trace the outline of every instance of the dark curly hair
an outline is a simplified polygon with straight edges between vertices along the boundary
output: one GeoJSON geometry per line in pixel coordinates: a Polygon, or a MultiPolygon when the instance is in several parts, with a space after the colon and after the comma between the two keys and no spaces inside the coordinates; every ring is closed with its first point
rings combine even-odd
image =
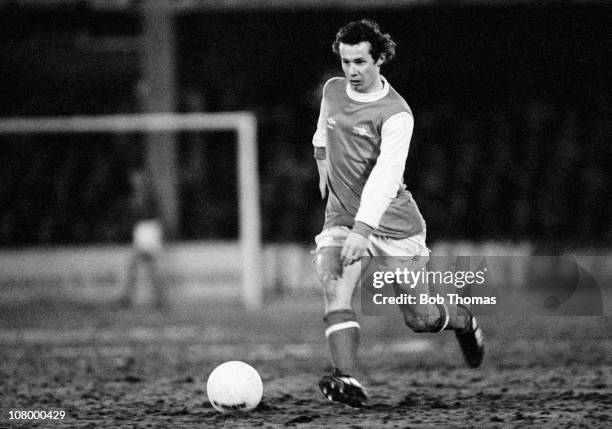
{"type": "Polygon", "coordinates": [[[335,41],[332,46],[333,52],[339,56],[339,47],[340,43],[351,45],[359,44],[361,42],[369,42],[371,45],[371,54],[374,60],[378,60],[384,53],[384,64],[391,60],[395,55],[396,44],[393,40],[390,35],[381,31],[379,26],[375,21],[368,19],[362,19],[362,20],[350,22],[344,26],[337,32],[335,41]]]}

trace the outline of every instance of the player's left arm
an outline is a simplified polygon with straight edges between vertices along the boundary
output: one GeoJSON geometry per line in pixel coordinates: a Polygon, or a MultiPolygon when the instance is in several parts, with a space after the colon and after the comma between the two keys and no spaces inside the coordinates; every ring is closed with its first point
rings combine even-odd
{"type": "MultiPolygon", "coordinates": [[[[314,147],[314,157],[316,161],[319,177],[319,188],[322,200],[327,196],[327,184],[328,164],[326,151],[327,139],[326,119],[327,115],[327,105],[324,95],[321,102],[320,112],[317,123],[317,128],[312,140],[312,143],[314,147]]],[[[322,91],[325,95],[325,86],[322,91]]]]}
{"type": "Polygon", "coordinates": [[[383,125],[381,131],[381,151],[362,192],[359,210],[356,215],[353,229],[345,241],[341,254],[344,263],[349,264],[354,262],[363,255],[369,243],[369,235],[377,228],[384,213],[402,185],[405,166],[414,127],[414,120],[411,114],[407,112],[401,112],[389,118],[383,125]]]}

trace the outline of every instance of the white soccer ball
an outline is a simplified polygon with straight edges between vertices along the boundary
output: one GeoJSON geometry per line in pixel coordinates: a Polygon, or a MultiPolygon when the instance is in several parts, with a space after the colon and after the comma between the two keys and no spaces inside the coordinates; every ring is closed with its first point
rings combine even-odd
{"type": "Polygon", "coordinates": [[[252,366],[240,361],[228,361],[216,367],[211,373],[208,378],[207,385],[207,396],[212,406],[219,412],[224,413],[244,412],[253,410],[261,401],[263,394],[263,384],[260,375],[252,366]]]}

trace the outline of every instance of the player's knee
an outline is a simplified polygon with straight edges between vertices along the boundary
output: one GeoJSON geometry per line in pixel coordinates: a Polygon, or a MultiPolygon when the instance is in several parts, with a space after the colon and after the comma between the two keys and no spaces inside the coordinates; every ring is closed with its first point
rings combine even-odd
{"type": "Polygon", "coordinates": [[[411,316],[404,315],[404,320],[406,325],[412,330],[417,333],[422,333],[431,332],[430,324],[428,320],[421,317],[415,316],[409,315],[411,316]]]}
{"type": "Polygon", "coordinates": [[[343,269],[340,257],[341,247],[323,247],[317,251],[314,261],[316,272],[323,286],[324,290],[336,288],[327,286],[333,286],[341,278],[343,269]]]}
{"type": "Polygon", "coordinates": [[[342,277],[345,273],[343,267],[340,257],[341,247],[324,247],[319,249],[316,254],[314,261],[317,274],[321,282],[325,298],[326,306],[328,309],[349,308],[351,304],[352,286],[342,277]]]}
{"type": "Polygon", "coordinates": [[[434,332],[439,325],[440,314],[433,314],[429,310],[430,306],[424,306],[416,305],[402,311],[405,324],[412,330],[417,333],[434,332]]]}

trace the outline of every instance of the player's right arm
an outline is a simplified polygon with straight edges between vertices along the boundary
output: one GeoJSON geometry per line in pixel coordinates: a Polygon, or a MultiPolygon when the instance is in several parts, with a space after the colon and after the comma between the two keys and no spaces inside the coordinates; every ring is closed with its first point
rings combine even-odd
{"type": "MultiPolygon", "coordinates": [[[[312,143],[314,147],[314,155],[317,165],[319,177],[319,189],[321,194],[321,198],[325,199],[327,195],[327,181],[328,163],[326,154],[327,138],[327,130],[326,126],[327,112],[325,96],[322,97],[320,112],[317,124],[317,128],[313,137],[312,143]]],[[[325,92],[325,86],[323,92],[325,92]]]]}
{"type": "Polygon", "coordinates": [[[327,160],[324,159],[322,160],[317,159],[317,165],[319,176],[319,188],[322,199],[325,199],[327,195],[327,160]]]}

